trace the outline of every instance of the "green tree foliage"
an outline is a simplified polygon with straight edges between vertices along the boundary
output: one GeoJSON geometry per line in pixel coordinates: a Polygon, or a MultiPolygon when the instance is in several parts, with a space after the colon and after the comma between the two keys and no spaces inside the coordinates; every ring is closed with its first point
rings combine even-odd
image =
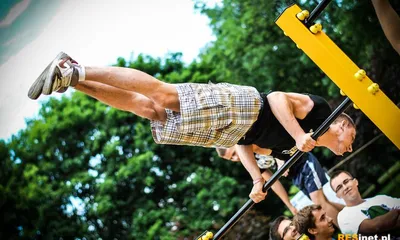
{"type": "MultiPolygon", "coordinates": [[[[5,230],[1,232],[5,238],[40,238],[53,239],[58,238],[115,239],[175,239],[181,236],[193,237],[205,229],[212,228],[213,224],[222,224],[246,199],[249,186],[238,183],[244,171],[238,164],[232,165],[215,159],[214,149],[156,145],[151,136],[150,126],[148,122],[130,113],[114,109],[75,91],[72,96],[59,99],[52,98],[41,107],[38,118],[27,121],[28,127],[12,137],[9,143],[2,141],[0,147],[2,162],[0,191],[2,198],[1,207],[5,216],[3,224],[5,230]]],[[[140,55],[134,61],[128,62],[119,58],[116,65],[138,68],[162,79],[166,79],[171,82],[207,82],[214,72],[211,68],[201,63],[194,62],[188,66],[184,66],[180,53],[174,53],[162,60],[140,55]]]]}
{"type": "MultiPolygon", "coordinates": [[[[231,0],[224,0],[223,5],[209,6],[206,1],[196,0],[195,5],[198,10],[210,18],[210,25],[217,39],[202,54],[202,60],[219,69],[215,76],[216,81],[229,81],[235,83],[256,86],[260,91],[279,90],[284,91],[309,92],[326,97],[335,108],[344,98],[339,95],[339,89],[301,50],[296,47],[294,42],[285,36],[282,31],[274,22],[284,7],[290,5],[291,1],[231,0]]],[[[317,21],[321,22],[328,36],[361,68],[366,69],[368,75],[373,81],[378,83],[380,87],[395,104],[400,104],[400,84],[398,80],[400,75],[400,57],[393,49],[384,35],[372,5],[371,1],[331,1],[330,5],[323,11],[317,21]]],[[[376,179],[398,160],[400,156],[398,149],[385,137],[378,141],[352,160],[345,168],[353,173],[366,184],[360,186],[363,191],[371,184],[376,183],[376,179]]],[[[353,148],[357,149],[381,132],[361,111],[352,108],[347,111],[356,121],[358,134],[353,148]]],[[[336,157],[326,150],[316,149],[314,151],[326,167],[330,167],[337,163],[341,158],[336,157]]],[[[310,1],[297,2],[302,9],[313,10],[320,1],[310,1]]],[[[392,6],[400,14],[400,3],[396,1],[391,1],[392,6]]]]}
{"type": "MultiPolygon", "coordinates": [[[[7,141],[0,141],[0,210],[2,214],[0,232],[0,239],[192,239],[204,230],[217,230],[246,202],[251,185],[248,174],[241,165],[219,159],[211,148],[156,145],[152,139],[149,122],[127,112],[116,110],[75,91],[70,97],[53,98],[43,104],[37,118],[28,120],[27,127],[7,141]]],[[[171,83],[198,82],[229,82],[254,86],[261,91],[275,90],[309,92],[326,96],[335,107],[343,98],[338,95],[338,89],[308,57],[291,42],[273,22],[287,3],[283,1],[235,0],[224,0],[223,5],[209,6],[203,0],[195,0],[195,6],[200,12],[208,16],[216,38],[202,53],[199,60],[186,65],[182,61],[182,53],[171,53],[163,59],[140,55],[130,60],[119,58],[115,65],[140,69],[158,78],[171,83]]],[[[361,67],[365,68],[391,99],[397,103],[399,99],[399,57],[390,46],[383,34],[369,1],[333,1],[320,18],[329,36],[361,67]]],[[[399,152],[387,139],[382,138],[345,166],[359,178],[361,189],[376,183],[376,179],[399,158],[399,152]]],[[[229,232],[226,239],[266,239],[268,230],[268,222],[285,211],[284,205],[270,192],[267,200],[259,204],[229,232]]],[[[380,131],[360,111],[350,110],[350,114],[356,118],[358,133],[355,150],[380,131]]],[[[317,154],[326,166],[331,166],[339,159],[326,151],[316,150],[317,154]]],[[[300,5],[307,10],[316,6],[316,1],[303,1],[300,5]]],[[[290,184],[284,179],[284,185],[290,184]]]]}
{"type": "Polygon", "coordinates": [[[222,7],[208,8],[205,1],[197,1],[196,6],[211,19],[211,26],[217,38],[212,47],[208,48],[202,57],[205,61],[209,62],[219,70],[216,77],[217,81],[229,81],[235,83],[255,86],[262,91],[266,91],[272,89],[292,91],[309,92],[317,90],[319,94],[325,95],[329,93],[333,94],[334,84],[328,79],[321,81],[323,74],[296,46],[289,38],[284,37],[283,33],[275,23],[278,13],[284,9],[285,4],[279,1],[243,1],[227,0],[222,7]],[[305,83],[300,85],[299,81],[305,83]]]}

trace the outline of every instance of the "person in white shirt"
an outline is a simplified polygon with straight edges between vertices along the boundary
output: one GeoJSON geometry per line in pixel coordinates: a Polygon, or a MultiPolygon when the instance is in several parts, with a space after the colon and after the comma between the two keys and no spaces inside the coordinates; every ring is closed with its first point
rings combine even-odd
{"type": "Polygon", "coordinates": [[[379,195],[371,198],[364,199],[362,198],[358,188],[358,180],[353,177],[349,172],[343,171],[338,171],[333,174],[330,181],[331,187],[336,193],[338,197],[343,199],[346,205],[338,215],[338,222],[341,232],[347,234],[367,234],[390,233],[395,233],[400,234],[400,199],[383,195],[379,195]]]}

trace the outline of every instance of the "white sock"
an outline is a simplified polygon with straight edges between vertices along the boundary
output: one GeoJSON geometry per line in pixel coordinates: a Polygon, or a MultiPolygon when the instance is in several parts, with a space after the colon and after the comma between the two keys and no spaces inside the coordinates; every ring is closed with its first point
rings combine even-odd
{"type": "Polygon", "coordinates": [[[79,75],[79,82],[84,81],[85,79],[85,67],[82,65],[78,65],[80,64],[76,65],[79,75]]]}

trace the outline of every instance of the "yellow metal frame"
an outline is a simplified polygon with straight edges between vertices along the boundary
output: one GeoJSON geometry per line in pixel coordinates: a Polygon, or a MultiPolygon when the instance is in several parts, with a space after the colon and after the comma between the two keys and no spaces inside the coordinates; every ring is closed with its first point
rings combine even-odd
{"type": "Polygon", "coordinates": [[[380,130],[400,149],[400,109],[380,90],[378,85],[372,82],[365,74],[322,30],[314,35],[295,15],[303,11],[296,5],[292,5],[286,9],[276,21],[276,23],[284,32],[289,37],[296,43],[298,47],[306,53],[316,64],[357,106],[362,111],[363,111],[380,130]]]}

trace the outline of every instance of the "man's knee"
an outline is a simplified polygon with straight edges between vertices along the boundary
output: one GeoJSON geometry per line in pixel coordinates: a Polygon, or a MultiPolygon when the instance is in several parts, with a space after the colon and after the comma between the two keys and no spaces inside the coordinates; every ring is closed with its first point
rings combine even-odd
{"type": "Polygon", "coordinates": [[[180,107],[178,93],[175,86],[172,84],[166,84],[155,90],[151,95],[151,99],[158,105],[164,108],[170,109],[175,111],[179,111],[179,105],[180,107]]]}

